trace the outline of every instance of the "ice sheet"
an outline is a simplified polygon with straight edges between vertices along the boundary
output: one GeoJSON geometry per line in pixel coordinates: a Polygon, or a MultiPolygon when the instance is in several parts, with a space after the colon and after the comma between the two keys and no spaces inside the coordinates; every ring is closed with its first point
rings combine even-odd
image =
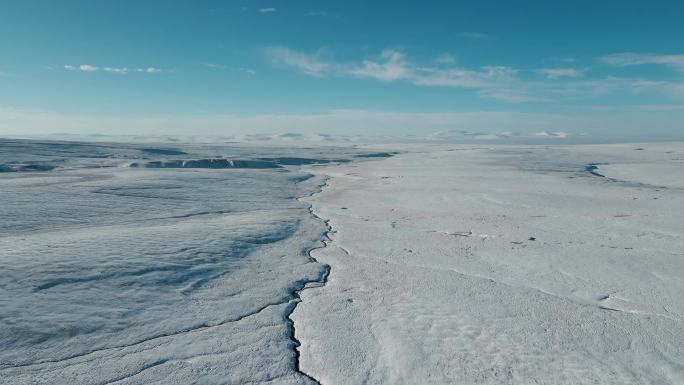
{"type": "Polygon", "coordinates": [[[290,165],[331,162],[323,155],[345,155],[333,149],[302,149],[193,146],[180,148],[123,145],[18,141],[0,141],[0,163],[14,167],[12,171],[0,174],[0,321],[0,382],[4,384],[136,384],[238,384],[260,382],[283,384],[311,384],[311,380],[297,371],[293,325],[287,317],[298,302],[296,291],[325,277],[327,267],[311,260],[306,251],[319,245],[326,228],[298,198],[316,192],[323,180],[284,166],[270,169],[232,168],[153,169],[129,167],[130,163],[203,158],[249,159],[251,163],[270,156],[290,165]],[[50,165],[42,170],[24,168],[35,164],[50,165]]]}
{"type": "Polygon", "coordinates": [[[318,147],[296,148],[237,145],[99,144],[0,140],[0,264],[0,382],[11,384],[419,384],[684,384],[684,227],[679,213],[684,209],[680,175],[684,143],[582,146],[480,146],[406,145],[347,148],[318,147]],[[198,167],[130,167],[155,163],[198,167]]]}
{"type": "MultiPolygon", "coordinates": [[[[301,343],[301,367],[324,384],[684,384],[684,290],[684,196],[681,189],[655,187],[655,173],[662,162],[635,146],[399,146],[403,153],[385,160],[330,168],[323,172],[332,176],[328,188],[310,199],[315,213],[328,220],[333,229],[329,246],[313,253],[318,260],[332,265],[328,285],[302,292],[303,303],[292,313],[301,343]],[[628,182],[591,174],[588,165],[642,164],[651,161],[649,169],[630,167],[628,182]]],[[[669,159],[682,155],[684,143],[647,146],[669,159]]],[[[657,176],[678,185],[684,173],[657,176]]]]}

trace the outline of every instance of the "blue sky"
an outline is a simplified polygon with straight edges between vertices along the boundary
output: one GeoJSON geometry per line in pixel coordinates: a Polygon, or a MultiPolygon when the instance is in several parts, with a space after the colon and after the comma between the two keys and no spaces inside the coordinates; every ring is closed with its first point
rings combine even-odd
{"type": "Polygon", "coordinates": [[[619,137],[684,137],[684,2],[678,1],[439,1],[399,2],[274,0],[270,1],[0,1],[0,134],[39,134],[57,132],[120,134],[175,134],[232,135],[248,133],[315,132],[342,134],[424,134],[448,129],[484,133],[520,132],[619,137]]]}

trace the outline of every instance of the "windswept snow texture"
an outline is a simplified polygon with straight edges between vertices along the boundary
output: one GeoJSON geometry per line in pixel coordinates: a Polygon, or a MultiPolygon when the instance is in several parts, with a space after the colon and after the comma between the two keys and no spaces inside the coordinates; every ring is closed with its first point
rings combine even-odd
{"type": "Polygon", "coordinates": [[[328,220],[332,229],[327,247],[311,253],[317,260],[332,266],[327,285],[302,292],[302,302],[293,312],[302,370],[325,384],[599,384],[622,385],[649,384],[684,384],[684,157],[684,143],[667,144],[578,146],[406,146],[399,155],[383,160],[318,169],[332,177],[323,192],[308,199],[317,215],[328,220]]]}
{"type": "Polygon", "coordinates": [[[394,148],[299,148],[210,145],[98,144],[0,140],[0,179],[0,383],[5,384],[492,384],[600,384],[684,384],[684,221],[684,144],[569,146],[487,146],[405,145],[394,148]],[[197,167],[129,167],[133,164],[185,164],[198,161],[197,167]]]}
{"type": "Polygon", "coordinates": [[[315,382],[297,372],[292,326],[287,317],[298,301],[294,292],[325,277],[327,267],[311,260],[306,251],[320,246],[326,227],[298,198],[317,192],[322,181],[294,168],[240,169],[214,169],[210,168],[166,169],[129,168],[130,162],[164,162],[185,153],[194,159],[225,157],[244,159],[286,156],[314,159],[326,152],[336,159],[344,156],[339,149],[303,150],[203,147],[153,149],[114,145],[0,140],[0,164],[50,164],[53,171],[21,170],[0,174],[0,382],[4,384],[243,384],[247,383],[310,384],[315,382]]]}

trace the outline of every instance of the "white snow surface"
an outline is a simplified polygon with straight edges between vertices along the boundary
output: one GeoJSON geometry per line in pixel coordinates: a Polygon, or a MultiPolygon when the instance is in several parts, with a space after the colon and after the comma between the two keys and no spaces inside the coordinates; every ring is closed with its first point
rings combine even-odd
{"type": "Polygon", "coordinates": [[[684,198],[684,143],[545,146],[414,145],[327,147],[260,147],[232,144],[101,144],[0,140],[0,384],[10,384],[684,384],[684,198]]]}
{"type": "MultiPolygon", "coordinates": [[[[316,159],[295,157],[303,154],[316,157],[335,154],[335,149],[298,150],[233,147],[145,148],[128,145],[0,140],[0,203],[0,384],[244,384],[249,383],[306,384],[315,382],[296,371],[296,354],[289,314],[298,302],[295,291],[325,278],[327,267],[310,259],[308,249],[319,247],[327,226],[309,212],[309,205],[297,199],[317,191],[323,180],[298,171],[296,166],[267,169],[152,169],[127,167],[131,163],[183,158],[196,159],[226,156],[238,159],[261,159],[269,155],[287,156],[276,161],[283,164],[316,163],[316,159]]],[[[239,163],[248,166],[257,161],[239,163]]]]}
{"type": "Polygon", "coordinates": [[[664,144],[577,146],[404,146],[400,155],[381,161],[344,165],[313,171],[333,176],[324,191],[309,198],[315,213],[328,220],[333,230],[327,247],[313,251],[314,258],[332,266],[327,285],[302,292],[302,303],[293,312],[302,370],[326,384],[684,384],[684,209],[683,172],[684,143],[664,144]],[[596,163],[599,172],[607,168],[610,178],[589,172],[596,163]]]}

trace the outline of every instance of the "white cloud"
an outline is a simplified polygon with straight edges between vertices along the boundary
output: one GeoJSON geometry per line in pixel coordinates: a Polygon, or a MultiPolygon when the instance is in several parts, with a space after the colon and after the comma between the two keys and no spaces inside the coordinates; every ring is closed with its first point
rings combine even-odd
{"type": "Polygon", "coordinates": [[[274,64],[282,65],[294,68],[310,76],[319,77],[323,76],[330,67],[330,65],[319,60],[318,55],[310,55],[294,51],[284,47],[271,47],[266,49],[266,54],[274,64]]]}
{"type": "MultiPolygon", "coordinates": [[[[206,63],[205,66],[212,69],[228,69],[229,67],[225,65],[216,64],[212,63],[206,63]]],[[[242,67],[241,67],[237,69],[241,72],[251,75],[256,75],[256,71],[250,68],[242,67]]]]}
{"type": "MultiPolygon", "coordinates": [[[[577,79],[584,75],[584,70],[571,67],[543,68],[535,71],[552,80],[567,78],[566,82],[555,82],[527,79],[518,75],[520,70],[506,66],[485,66],[478,68],[465,68],[451,64],[419,65],[409,60],[403,52],[396,50],[385,50],[376,59],[366,59],[359,62],[344,62],[338,63],[321,60],[319,55],[310,55],[281,47],[267,49],[267,53],[273,63],[291,67],[307,75],[316,77],[331,76],[371,79],[386,83],[401,81],[424,87],[443,87],[475,90],[480,97],[512,103],[535,101],[545,101],[576,100],[600,97],[616,92],[637,92],[651,91],[675,98],[684,97],[684,83],[612,77],[583,80],[577,79]]],[[[667,63],[675,63],[675,59],[668,59],[667,63]]]]}
{"type": "MultiPolygon", "coordinates": [[[[69,71],[92,72],[96,72],[100,71],[108,73],[125,75],[129,73],[129,69],[126,67],[109,67],[111,66],[100,67],[88,64],[82,64],[78,66],[68,64],[63,66],[64,69],[69,71]]],[[[136,72],[147,73],[158,73],[163,71],[159,68],[151,67],[145,68],[139,68],[135,69],[136,72]]]]}
{"type": "Polygon", "coordinates": [[[485,66],[475,70],[467,69],[451,66],[423,67],[410,62],[401,51],[388,49],[383,51],[376,60],[367,59],[357,63],[333,63],[320,60],[318,55],[309,55],[282,47],[276,47],[267,49],[267,54],[274,63],[291,67],[309,76],[320,77],[328,75],[366,79],[371,79],[386,83],[400,81],[405,81],[418,86],[433,87],[447,87],[479,90],[479,96],[509,102],[518,102],[533,100],[527,91],[516,90],[514,86],[518,81],[516,77],[518,70],[504,66],[485,66]]]}
{"type": "Polygon", "coordinates": [[[347,63],[338,64],[320,61],[317,56],[309,55],[281,47],[269,49],[268,53],[272,61],[292,67],[308,75],[319,77],[325,75],[347,76],[377,80],[382,82],[407,81],[420,86],[430,86],[477,89],[482,88],[490,88],[512,82],[518,72],[516,69],[504,66],[485,66],[477,70],[472,70],[455,67],[421,67],[407,60],[405,56],[401,51],[393,50],[384,50],[380,55],[378,60],[363,60],[359,64],[347,63]]]}
{"type": "Polygon", "coordinates": [[[441,87],[472,89],[478,89],[480,96],[508,102],[519,102],[531,100],[530,96],[512,88],[518,70],[504,66],[484,66],[477,70],[473,70],[454,67],[421,67],[407,61],[401,52],[388,50],[381,55],[383,62],[376,62],[365,59],[360,66],[345,66],[343,74],[361,78],[370,78],[385,82],[404,80],[418,86],[441,87]]]}
{"type": "Polygon", "coordinates": [[[87,64],[83,64],[76,66],[68,64],[66,64],[65,66],[64,64],[64,69],[70,71],[92,72],[95,72],[99,70],[99,67],[87,64]]]}
{"type": "Polygon", "coordinates": [[[575,78],[583,76],[584,71],[579,69],[573,68],[544,68],[536,71],[550,79],[569,78],[575,78]]]}
{"type": "Polygon", "coordinates": [[[566,138],[571,135],[565,132],[552,132],[542,131],[532,134],[535,136],[540,137],[557,138],[561,139],[566,138]]]}
{"type": "Polygon", "coordinates": [[[510,103],[519,103],[532,101],[536,100],[540,100],[540,97],[532,95],[530,92],[524,89],[518,89],[511,87],[507,88],[495,88],[483,89],[478,91],[478,95],[485,98],[497,100],[510,103]]]}
{"type": "Polygon", "coordinates": [[[385,82],[389,82],[414,77],[414,68],[409,63],[405,62],[402,52],[391,50],[384,50],[380,57],[386,61],[380,63],[368,60],[364,60],[360,66],[347,68],[344,72],[352,76],[362,78],[370,78],[385,82]]]}
{"type": "Polygon", "coordinates": [[[158,68],[154,67],[149,67],[145,68],[137,68],[136,70],[137,72],[150,73],[158,73],[162,72],[162,70],[158,68]]]}
{"type": "Polygon", "coordinates": [[[487,75],[483,72],[459,68],[438,69],[432,68],[419,68],[419,74],[413,80],[414,84],[422,86],[436,86],[443,87],[466,88],[480,88],[485,86],[482,81],[487,75]]]}
{"type": "Polygon", "coordinates": [[[470,89],[477,90],[480,97],[514,103],[529,101],[534,99],[527,91],[522,83],[517,80],[516,75],[518,71],[512,68],[503,66],[487,66],[474,70],[459,68],[451,68],[445,69],[437,68],[422,68],[418,71],[418,75],[412,79],[413,84],[421,86],[444,87],[470,89]]]}
{"type": "Polygon", "coordinates": [[[684,97],[684,83],[678,82],[657,80],[637,79],[631,82],[631,87],[638,92],[644,92],[653,91],[661,93],[674,98],[680,98],[684,97]]]}
{"type": "Polygon", "coordinates": [[[269,8],[262,8],[258,10],[258,12],[263,13],[272,13],[276,11],[276,9],[271,7],[267,7],[269,8]]]}
{"type": "Polygon", "coordinates": [[[601,57],[601,61],[607,64],[620,67],[650,64],[655,64],[664,65],[675,69],[684,72],[684,54],[665,55],[641,54],[637,53],[628,52],[624,53],[620,53],[601,57]]]}
{"type": "Polygon", "coordinates": [[[120,68],[112,67],[105,67],[102,69],[106,72],[108,72],[118,74],[127,74],[129,70],[125,67],[120,68]]]}
{"type": "Polygon", "coordinates": [[[96,66],[91,65],[87,64],[83,64],[78,67],[80,71],[89,72],[93,72],[98,71],[99,68],[96,66]]]}

